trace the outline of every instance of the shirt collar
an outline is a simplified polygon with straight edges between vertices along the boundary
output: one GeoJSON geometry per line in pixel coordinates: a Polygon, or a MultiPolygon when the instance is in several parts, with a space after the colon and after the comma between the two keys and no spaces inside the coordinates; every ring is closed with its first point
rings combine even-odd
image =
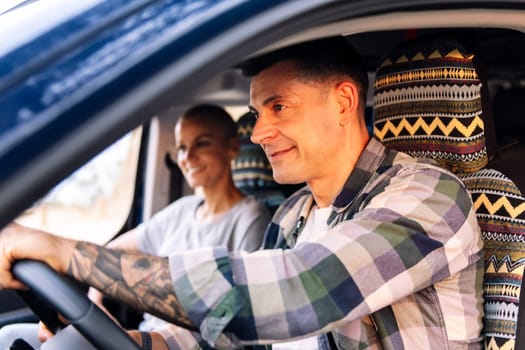
{"type": "Polygon", "coordinates": [[[384,145],[372,136],[359,158],[353,170],[347,179],[342,189],[335,199],[332,205],[333,205],[335,211],[339,212],[347,208],[369,181],[372,176],[376,171],[386,156],[387,151],[384,145]]]}

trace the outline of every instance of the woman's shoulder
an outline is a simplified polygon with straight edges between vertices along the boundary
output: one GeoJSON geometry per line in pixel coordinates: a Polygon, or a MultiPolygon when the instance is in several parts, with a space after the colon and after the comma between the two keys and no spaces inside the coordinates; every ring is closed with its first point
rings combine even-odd
{"type": "Polygon", "coordinates": [[[266,215],[270,216],[270,212],[266,206],[264,205],[254,197],[249,194],[236,204],[232,209],[233,211],[240,212],[249,212],[258,215],[266,215]]]}
{"type": "Polygon", "coordinates": [[[236,206],[245,207],[257,209],[264,209],[265,207],[262,203],[257,200],[254,196],[248,195],[247,194],[236,206]]]}

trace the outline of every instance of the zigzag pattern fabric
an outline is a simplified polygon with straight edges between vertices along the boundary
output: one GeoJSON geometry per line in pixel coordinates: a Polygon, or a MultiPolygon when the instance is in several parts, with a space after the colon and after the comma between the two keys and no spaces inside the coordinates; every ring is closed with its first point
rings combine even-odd
{"type": "Polygon", "coordinates": [[[488,161],[484,140],[481,99],[481,83],[473,62],[474,55],[460,46],[448,42],[439,47],[406,49],[399,51],[395,51],[382,61],[376,73],[374,101],[374,134],[387,145],[417,157],[432,158],[442,165],[454,171],[474,172],[484,167],[488,161]]]}
{"type": "Polygon", "coordinates": [[[374,118],[374,135],[389,147],[422,158],[431,158],[458,175],[471,193],[485,246],[484,297],[484,308],[485,316],[483,321],[484,349],[489,350],[514,350],[521,288],[525,264],[525,198],[510,179],[498,171],[484,168],[488,162],[485,142],[484,123],[481,98],[481,82],[474,66],[474,56],[455,40],[439,39],[422,43],[409,43],[395,49],[379,66],[375,83],[374,118]]]}
{"type": "Polygon", "coordinates": [[[484,240],[485,256],[484,291],[484,307],[485,311],[484,322],[485,349],[496,350],[509,350],[514,349],[522,279],[525,267],[525,199],[512,181],[496,170],[484,169],[472,174],[465,174],[460,177],[472,195],[482,235],[484,240]]]}
{"type": "Polygon", "coordinates": [[[252,192],[255,190],[265,190],[279,187],[272,176],[272,167],[260,146],[252,143],[250,139],[255,122],[255,118],[251,113],[247,113],[240,118],[237,123],[237,133],[240,139],[241,144],[239,153],[232,165],[232,174],[235,185],[242,191],[252,192]]]}

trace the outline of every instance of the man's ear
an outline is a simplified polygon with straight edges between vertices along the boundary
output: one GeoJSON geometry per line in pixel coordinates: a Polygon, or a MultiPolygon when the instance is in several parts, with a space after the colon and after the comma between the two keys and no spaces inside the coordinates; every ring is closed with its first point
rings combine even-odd
{"type": "Polygon", "coordinates": [[[353,118],[354,118],[358,110],[359,101],[359,97],[358,88],[356,84],[350,81],[343,81],[336,86],[336,95],[339,106],[339,124],[342,125],[346,124],[353,118]]]}

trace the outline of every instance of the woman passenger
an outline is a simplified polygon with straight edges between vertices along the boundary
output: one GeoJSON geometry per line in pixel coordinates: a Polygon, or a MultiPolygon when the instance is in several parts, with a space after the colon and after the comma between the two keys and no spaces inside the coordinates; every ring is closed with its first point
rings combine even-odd
{"type": "MultiPolygon", "coordinates": [[[[264,231],[271,218],[269,211],[252,197],[243,195],[234,185],[231,172],[231,164],[239,152],[239,143],[236,124],[231,117],[223,108],[213,105],[198,105],[187,110],[179,119],[175,127],[175,142],[177,163],[190,187],[197,190],[198,194],[188,195],[175,201],[136,228],[125,233],[109,243],[108,247],[125,250],[135,250],[161,256],[166,256],[174,252],[194,249],[207,246],[224,246],[229,250],[257,250],[261,246],[264,231]]],[[[37,324],[13,324],[0,329],[0,347],[4,344],[8,346],[17,338],[22,338],[36,349],[40,347],[40,340],[44,340],[52,335],[43,327],[38,328],[37,324]]],[[[159,333],[153,332],[168,323],[149,314],[145,314],[144,319],[139,326],[139,330],[151,334],[156,345],[164,341],[159,333]]],[[[98,304],[102,306],[102,294],[92,288],[89,293],[90,298],[98,304]]]]}

